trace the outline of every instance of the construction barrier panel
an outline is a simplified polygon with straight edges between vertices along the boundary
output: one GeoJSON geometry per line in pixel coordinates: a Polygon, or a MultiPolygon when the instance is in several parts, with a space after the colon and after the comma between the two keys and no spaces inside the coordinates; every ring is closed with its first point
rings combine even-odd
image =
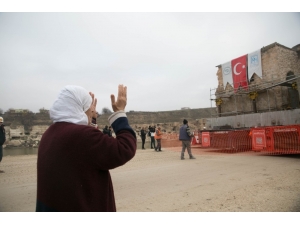
{"type": "MultiPolygon", "coordinates": [[[[192,147],[196,147],[211,148],[217,150],[221,150],[224,152],[232,152],[253,151],[271,154],[300,154],[300,125],[289,125],[287,126],[273,126],[253,128],[241,130],[210,130],[194,132],[194,136],[191,141],[192,147]]],[[[163,134],[162,141],[162,147],[179,147],[183,144],[179,140],[179,134],[176,133],[172,134],[163,134]]]]}
{"type": "MultiPolygon", "coordinates": [[[[165,148],[170,147],[180,147],[182,146],[182,142],[179,139],[179,134],[177,133],[173,133],[171,134],[163,134],[162,136],[161,145],[162,143],[162,148],[165,147],[165,148]]],[[[193,147],[198,146],[200,147],[201,145],[201,140],[198,138],[201,138],[201,133],[198,134],[197,130],[195,133],[194,131],[194,137],[192,137],[191,142],[191,144],[193,147]]]]}
{"type": "Polygon", "coordinates": [[[210,147],[210,132],[202,132],[201,138],[202,142],[202,147],[210,147]]]}
{"type": "Polygon", "coordinates": [[[234,152],[249,151],[252,149],[251,136],[249,135],[250,131],[251,130],[231,130],[229,131],[216,131],[211,133],[211,147],[229,151],[230,152],[234,152]]]}
{"type": "MultiPolygon", "coordinates": [[[[179,139],[179,135],[178,133],[174,133],[168,134],[166,133],[162,135],[162,141],[161,139],[162,148],[173,147],[180,147],[182,146],[182,142],[179,139]]],[[[200,147],[201,145],[201,133],[194,132],[194,138],[193,136],[191,140],[191,144],[194,148],[196,145],[200,147]]]]}
{"type": "Polygon", "coordinates": [[[192,147],[197,147],[200,145],[204,148],[212,148],[216,150],[220,150],[228,152],[230,152],[251,151],[252,147],[251,138],[250,134],[249,136],[250,130],[248,129],[246,130],[235,130],[203,131],[196,133],[198,137],[201,142],[198,143],[196,138],[193,138],[192,143],[192,147]]]}
{"type": "Polygon", "coordinates": [[[167,134],[167,133],[162,135],[162,139],[161,142],[162,148],[175,147],[180,147],[182,146],[182,142],[179,139],[179,134],[175,133],[167,134]]]}
{"type": "Polygon", "coordinates": [[[266,149],[266,138],[265,129],[252,129],[250,132],[250,136],[252,136],[252,150],[255,151],[260,151],[264,149],[266,149]]]}
{"type": "Polygon", "coordinates": [[[201,132],[195,131],[193,132],[194,134],[193,138],[192,136],[191,145],[194,147],[201,147],[202,145],[202,137],[201,132]]]}
{"type": "Polygon", "coordinates": [[[252,138],[252,142],[259,142],[261,136],[263,139],[262,130],[266,131],[265,132],[265,143],[263,143],[264,140],[262,139],[262,145],[257,144],[253,147],[253,151],[258,151],[267,153],[272,154],[300,154],[300,125],[289,125],[287,126],[274,126],[259,128],[251,128],[252,138]],[[256,137],[253,136],[254,133],[257,133],[256,137]]]}

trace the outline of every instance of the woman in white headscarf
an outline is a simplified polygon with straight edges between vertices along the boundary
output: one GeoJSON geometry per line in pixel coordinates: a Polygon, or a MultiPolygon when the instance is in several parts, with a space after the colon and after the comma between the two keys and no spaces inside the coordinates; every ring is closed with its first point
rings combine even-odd
{"type": "Polygon", "coordinates": [[[59,122],[67,122],[82,125],[89,125],[88,117],[90,116],[85,113],[90,109],[91,105],[95,110],[96,104],[96,98],[94,102],[94,97],[92,97],[92,93],[87,92],[85,89],[79,86],[68,85],[63,88],[60,93],[58,97],[50,110],[50,118],[54,123],[59,122]]]}
{"type": "Polygon", "coordinates": [[[116,211],[113,187],[110,175],[109,170],[123,165],[134,157],[136,150],[136,138],[135,133],[129,124],[124,110],[127,103],[127,87],[119,84],[117,101],[115,101],[115,96],[111,94],[111,102],[114,113],[108,119],[116,135],[116,139],[104,134],[96,128],[96,110],[97,100],[92,93],[79,86],[68,85],[62,89],[50,110],[50,117],[53,123],[42,136],[38,151],[37,176],[37,194],[36,211],[61,211],[65,212],[70,211],[86,211],[90,212],[95,211],[116,211]]]}

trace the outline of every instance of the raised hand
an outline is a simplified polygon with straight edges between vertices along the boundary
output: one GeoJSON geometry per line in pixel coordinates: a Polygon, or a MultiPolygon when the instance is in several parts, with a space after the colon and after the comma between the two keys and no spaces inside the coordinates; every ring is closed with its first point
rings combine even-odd
{"type": "Polygon", "coordinates": [[[96,105],[97,107],[97,98],[95,98],[94,94],[91,92],[88,93],[91,95],[92,99],[92,103],[91,107],[92,111],[92,116],[93,118],[97,118],[98,115],[97,114],[96,105]]]}
{"type": "Polygon", "coordinates": [[[127,87],[123,85],[119,85],[118,88],[118,94],[117,101],[115,101],[115,97],[112,93],[111,96],[111,100],[112,108],[114,112],[120,111],[124,111],[127,103],[127,87]]]}

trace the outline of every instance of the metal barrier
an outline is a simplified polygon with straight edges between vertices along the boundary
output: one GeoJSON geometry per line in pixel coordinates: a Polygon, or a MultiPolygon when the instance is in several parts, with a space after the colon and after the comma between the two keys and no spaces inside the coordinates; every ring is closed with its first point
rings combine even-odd
{"type": "Polygon", "coordinates": [[[246,130],[231,130],[205,131],[195,132],[195,134],[192,140],[192,147],[198,147],[200,146],[206,148],[212,148],[216,150],[228,152],[237,152],[248,151],[252,150],[252,145],[251,141],[250,130],[248,129],[246,130]]]}
{"type": "MultiPolygon", "coordinates": [[[[231,153],[250,151],[272,154],[300,154],[300,125],[288,125],[286,126],[276,126],[260,127],[241,130],[216,130],[194,131],[194,136],[191,141],[192,147],[196,147],[209,148],[217,151],[231,153]]],[[[173,133],[175,134],[163,134],[162,139],[162,147],[181,147],[181,141],[179,141],[179,134],[173,133]]]]}
{"type": "Polygon", "coordinates": [[[251,137],[249,134],[251,130],[232,130],[228,131],[216,131],[211,133],[211,142],[210,146],[213,148],[217,148],[222,150],[226,150],[229,152],[237,152],[248,151],[252,150],[251,137]]]}
{"type": "Polygon", "coordinates": [[[177,133],[166,133],[162,135],[162,139],[173,140],[179,140],[179,134],[177,133]]]}
{"type": "Polygon", "coordinates": [[[201,132],[195,131],[194,132],[194,136],[191,141],[191,146],[194,147],[202,147],[202,136],[201,132]]]}
{"type": "Polygon", "coordinates": [[[183,142],[179,141],[179,134],[177,133],[167,134],[167,133],[162,135],[162,138],[161,142],[162,148],[173,147],[181,147],[183,142]]]}
{"type": "Polygon", "coordinates": [[[253,145],[253,151],[257,151],[272,154],[300,154],[300,125],[289,125],[287,126],[275,126],[255,128],[251,128],[252,141],[253,145]]]}

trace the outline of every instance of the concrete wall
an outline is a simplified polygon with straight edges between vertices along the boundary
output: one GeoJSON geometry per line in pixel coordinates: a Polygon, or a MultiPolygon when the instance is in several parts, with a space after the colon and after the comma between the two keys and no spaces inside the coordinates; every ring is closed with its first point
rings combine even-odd
{"type": "Polygon", "coordinates": [[[270,112],[260,113],[247,114],[232,116],[213,118],[206,118],[207,124],[207,129],[212,129],[215,127],[226,126],[230,126],[233,128],[241,128],[245,127],[247,128],[251,127],[268,126],[283,125],[287,125],[300,124],[300,109],[293,109],[295,110],[290,110],[270,112]]]}

